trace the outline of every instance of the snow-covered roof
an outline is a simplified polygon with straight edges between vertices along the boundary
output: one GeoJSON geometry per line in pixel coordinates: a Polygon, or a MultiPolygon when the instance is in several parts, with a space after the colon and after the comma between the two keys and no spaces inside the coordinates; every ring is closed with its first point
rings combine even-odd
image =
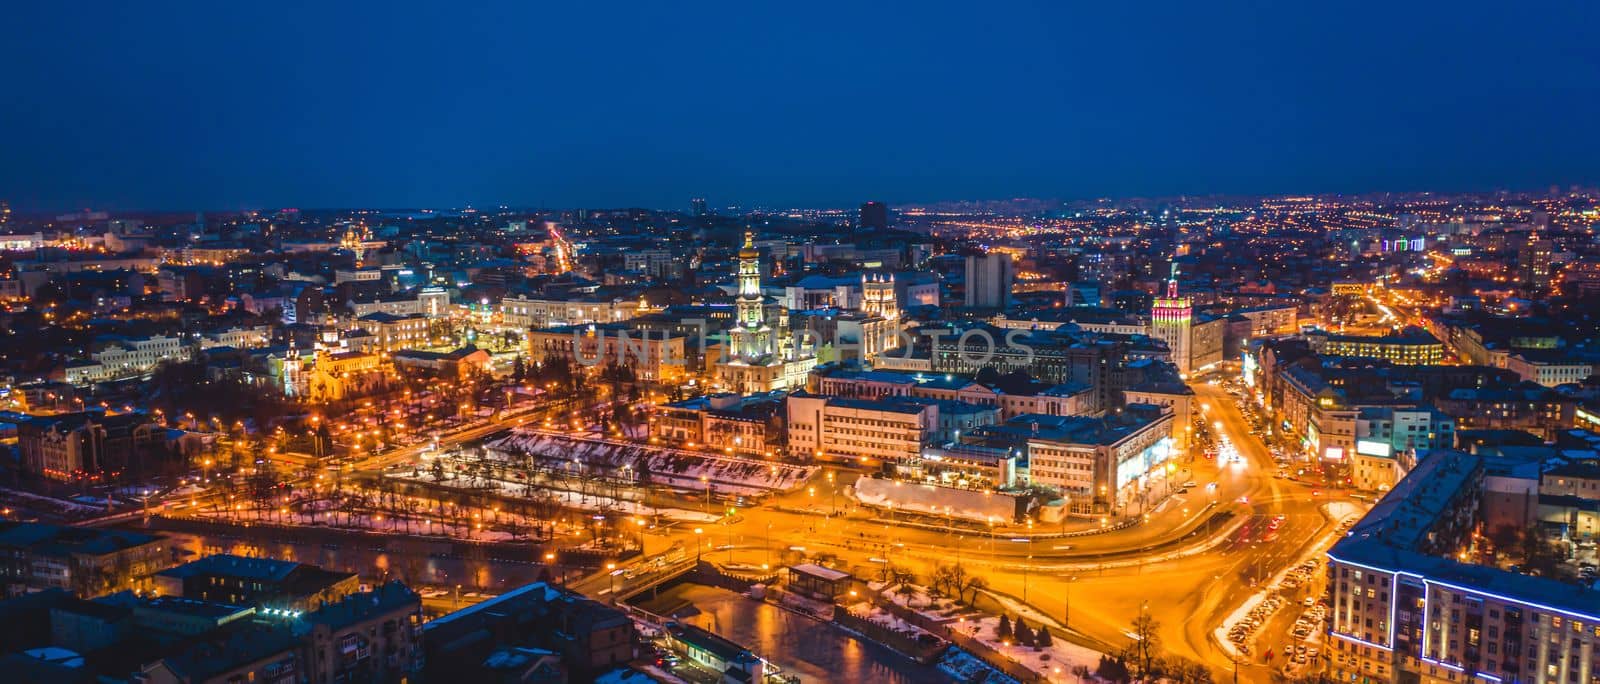
{"type": "Polygon", "coordinates": [[[836,581],[849,578],[849,574],[845,572],[810,563],[791,566],[791,571],[815,577],[829,581],[836,581]]]}

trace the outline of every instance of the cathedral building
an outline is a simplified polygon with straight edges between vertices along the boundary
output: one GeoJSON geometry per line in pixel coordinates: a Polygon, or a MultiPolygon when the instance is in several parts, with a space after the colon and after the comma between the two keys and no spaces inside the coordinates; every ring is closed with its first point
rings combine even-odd
{"type": "Polygon", "coordinates": [[[761,289],[760,254],[753,242],[753,234],[746,232],[744,245],[738,254],[737,289],[733,326],[727,331],[727,348],[715,365],[715,381],[718,386],[729,391],[747,394],[802,387],[809,372],[816,364],[811,340],[797,340],[790,332],[786,314],[774,316],[761,289]]]}

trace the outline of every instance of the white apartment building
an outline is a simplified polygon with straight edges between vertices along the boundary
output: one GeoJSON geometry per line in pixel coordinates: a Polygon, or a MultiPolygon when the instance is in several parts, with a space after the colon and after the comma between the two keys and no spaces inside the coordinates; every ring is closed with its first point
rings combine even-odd
{"type": "Polygon", "coordinates": [[[200,337],[200,345],[203,350],[216,347],[231,347],[239,349],[258,348],[268,346],[271,338],[269,327],[265,326],[237,328],[205,333],[200,337]]]}
{"type": "Polygon", "coordinates": [[[817,459],[838,461],[877,467],[885,463],[906,464],[916,462],[938,425],[938,408],[936,404],[850,399],[801,393],[790,394],[786,401],[789,453],[809,455],[817,459]]]}
{"type": "Polygon", "coordinates": [[[500,303],[501,325],[508,330],[520,330],[551,328],[580,324],[617,322],[634,318],[640,303],[633,299],[599,300],[533,298],[525,295],[503,298],[500,303]]]}
{"type": "Polygon", "coordinates": [[[1514,353],[1506,358],[1505,368],[1518,374],[1521,379],[1531,381],[1547,387],[1555,387],[1563,384],[1580,382],[1595,373],[1595,364],[1589,361],[1562,357],[1557,353],[1543,353],[1539,350],[1514,353]]]}
{"type": "Polygon", "coordinates": [[[356,325],[370,335],[357,351],[370,353],[397,350],[425,346],[428,340],[429,324],[428,320],[419,314],[413,314],[398,316],[382,313],[374,313],[358,319],[356,325]]]}
{"type": "Polygon", "coordinates": [[[90,354],[92,362],[67,366],[65,373],[65,381],[76,386],[135,377],[150,370],[163,361],[175,361],[187,358],[189,349],[180,338],[157,335],[145,338],[114,338],[101,350],[90,354]]]}

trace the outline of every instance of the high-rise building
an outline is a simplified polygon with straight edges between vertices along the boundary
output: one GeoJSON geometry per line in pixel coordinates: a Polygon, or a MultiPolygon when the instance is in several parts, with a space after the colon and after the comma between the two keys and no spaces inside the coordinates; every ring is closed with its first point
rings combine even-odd
{"type": "Polygon", "coordinates": [[[1014,278],[1014,270],[1010,254],[1004,253],[991,253],[987,254],[969,254],[965,260],[965,306],[976,308],[990,308],[1003,309],[1007,306],[1014,278]]]}
{"type": "Polygon", "coordinates": [[[1084,306],[1099,307],[1102,303],[1102,288],[1100,283],[1079,281],[1066,284],[1065,292],[1065,305],[1069,307],[1084,306]]]}
{"type": "Polygon", "coordinates": [[[693,198],[691,201],[691,214],[696,217],[706,216],[709,214],[707,200],[703,198],[693,198]]]}
{"type": "Polygon", "coordinates": [[[1519,251],[1518,258],[1519,273],[1521,280],[1534,283],[1538,287],[1548,287],[1550,278],[1550,267],[1553,249],[1552,241],[1545,239],[1531,239],[1524,243],[1519,251]]]}
{"type": "Polygon", "coordinates": [[[1186,376],[1191,372],[1191,355],[1193,306],[1190,298],[1178,296],[1177,265],[1173,263],[1169,280],[1168,279],[1166,296],[1154,298],[1151,313],[1151,336],[1166,342],[1179,373],[1186,376]]]}
{"type": "Polygon", "coordinates": [[[11,209],[8,201],[4,200],[0,200],[0,226],[4,226],[9,224],[11,217],[11,209]]]}
{"type": "Polygon", "coordinates": [[[861,205],[859,212],[859,225],[862,230],[880,230],[885,229],[889,226],[888,209],[884,202],[870,201],[861,205]]]}

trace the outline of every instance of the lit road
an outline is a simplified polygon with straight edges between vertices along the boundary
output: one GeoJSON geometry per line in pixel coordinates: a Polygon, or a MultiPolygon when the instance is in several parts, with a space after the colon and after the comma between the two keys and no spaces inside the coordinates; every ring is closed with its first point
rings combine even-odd
{"type": "MultiPolygon", "coordinates": [[[[1175,483],[1193,479],[1199,486],[1155,509],[1147,523],[1126,529],[1074,537],[1048,538],[1049,525],[1033,529],[1040,536],[1030,543],[1013,541],[1007,529],[997,537],[958,530],[921,529],[886,523],[865,511],[853,510],[844,489],[854,476],[846,472],[813,479],[810,486],[759,507],[738,509],[730,524],[680,525],[645,535],[647,553],[657,553],[673,542],[683,542],[692,558],[696,544],[707,560],[753,565],[785,563],[790,548],[833,555],[860,575],[872,576],[887,563],[904,566],[924,577],[937,565],[958,562],[984,575],[996,591],[1025,599],[1035,609],[1069,625],[1076,640],[1103,650],[1117,650],[1128,643],[1126,631],[1144,603],[1158,620],[1163,651],[1208,664],[1219,675],[1230,675],[1233,664],[1209,634],[1257,590],[1253,585],[1299,559],[1306,547],[1327,525],[1309,486],[1274,478],[1275,464],[1227,393],[1212,385],[1196,384],[1197,403],[1209,406],[1204,418],[1216,424],[1246,462],[1227,465],[1199,459],[1173,474],[1175,483]],[[836,508],[845,514],[831,518],[821,514],[836,508]],[[1272,518],[1284,516],[1277,529],[1269,529],[1272,518]]],[[[440,446],[473,442],[503,429],[541,421],[555,405],[440,437],[440,446]]],[[[360,460],[356,469],[367,472],[415,459],[426,445],[412,445],[360,460]]],[[[1264,664],[1241,663],[1241,680],[1254,681],[1267,677],[1264,664]]],[[[596,585],[626,589],[626,578],[595,577],[596,585]]],[[[687,507],[679,496],[673,505],[687,507]]]]}
{"type": "MultiPolygon", "coordinates": [[[[1238,519],[1211,531],[1179,540],[1205,517],[1194,514],[1210,497],[1202,486],[1191,492],[1189,501],[1173,501],[1164,511],[1182,520],[1081,537],[1027,543],[888,525],[861,517],[829,518],[762,508],[740,510],[735,525],[704,525],[698,540],[707,559],[753,565],[782,563],[784,552],[791,547],[834,554],[859,573],[870,574],[886,560],[924,575],[936,565],[959,562],[984,574],[997,591],[1027,600],[1038,611],[1065,621],[1082,642],[1110,651],[1129,643],[1125,632],[1145,601],[1159,622],[1163,650],[1211,666],[1218,675],[1231,676],[1232,662],[1211,639],[1210,632],[1257,590],[1252,585],[1297,561],[1328,523],[1318,509],[1323,500],[1307,486],[1272,477],[1276,465],[1225,392],[1213,386],[1196,385],[1197,399],[1210,405],[1206,419],[1221,422],[1222,429],[1246,460],[1246,464],[1220,466],[1201,460],[1193,466],[1192,478],[1201,483],[1214,478],[1218,483],[1217,508],[1237,513],[1238,519]],[[1132,551],[1164,539],[1172,541],[1151,552],[1132,551]],[[1198,548],[1222,533],[1227,537],[1208,551],[1198,548]],[[1277,530],[1268,529],[1273,516],[1285,516],[1277,530]],[[1148,563],[1129,563],[1142,555],[1148,563]]],[[[830,510],[829,482],[819,478],[815,495],[805,491],[783,498],[782,505],[830,510]]],[[[683,539],[692,550],[697,536],[685,527],[675,535],[652,536],[652,551],[665,539],[683,539]]],[[[1241,663],[1241,681],[1266,679],[1265,665],[1241,663]]],[[[836,500],[841,509],[848,504],[842,494],[836,500]]]]}

